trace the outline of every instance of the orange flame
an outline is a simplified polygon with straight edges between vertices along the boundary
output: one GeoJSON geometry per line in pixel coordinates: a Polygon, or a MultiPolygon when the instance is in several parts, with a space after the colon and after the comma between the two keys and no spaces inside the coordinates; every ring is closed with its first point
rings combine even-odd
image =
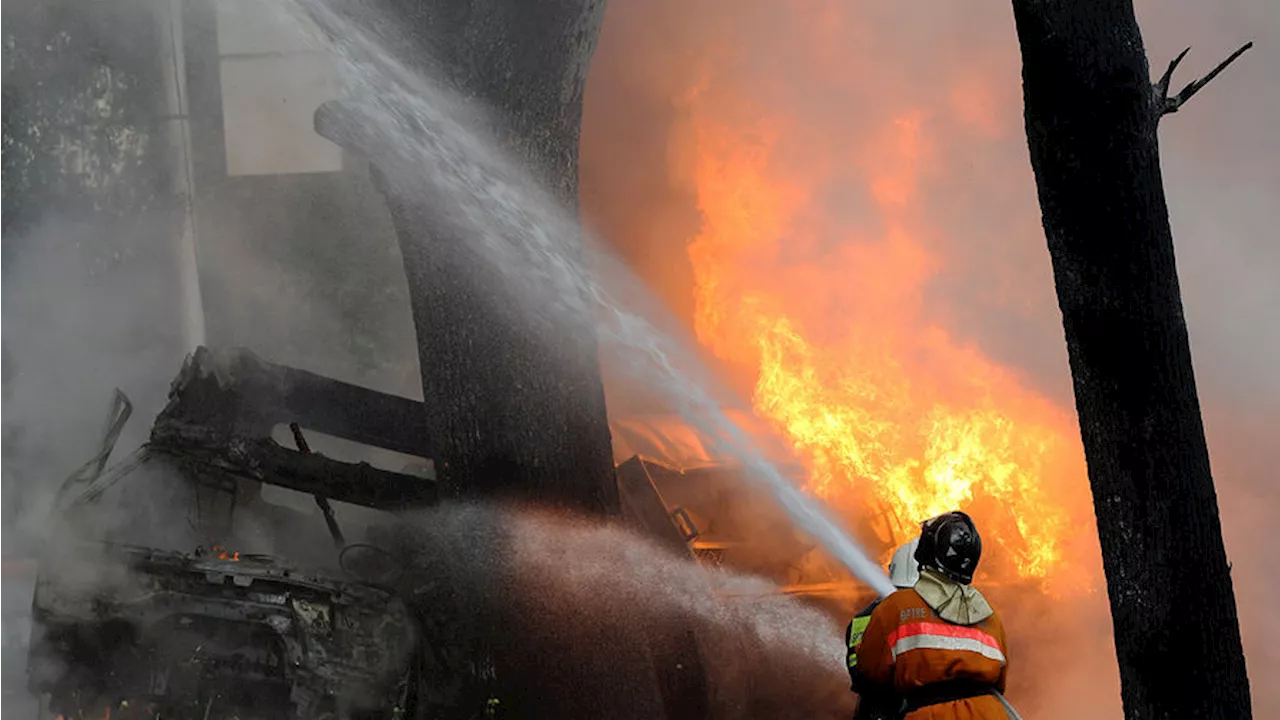
{"type": "Polygon", "coordinates": [[[212,546],[212,551],[216,554],[216,558],[221,560],[240,561],[240,555],[238,551],[230,552],[226,550],[219,545],[216,544],[212,546]]]}
{"type": "Polygon", "coordinates": [[[975,516],[987,541],[985,572],[1082,587],[1090,581],[1074,569],[1067,547],[1081,529],[1092,525],[1075,417],[1025,386],[1018,378],[951,333],[923,301],[925,286],[942,271],[942,263],[923,238],[934,232],[919,190],[936,156],[922,112],[902,111],[861,142],[826,134],[799,110],[788,112],[752,96],[750,88],[715,84],[713,66],[683,99],[687,151],[679,161],[696,194],[702,229],[687,247],[696,285],[694,323],[699,341],[720,357],[747,368],[754,379],[753,406],[791,445],[808,468],[807,488],[837,507],[874,526],[883,551],[915,534],[922,519],[961,508],[975,516]],[[857,214],[831,200],[832,187],[864,200],[857,214]]]}

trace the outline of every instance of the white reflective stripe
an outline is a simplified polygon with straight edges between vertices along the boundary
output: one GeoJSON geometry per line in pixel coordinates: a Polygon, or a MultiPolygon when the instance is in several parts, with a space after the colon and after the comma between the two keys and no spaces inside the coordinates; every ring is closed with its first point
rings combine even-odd
{"type": "Polygon", "coordinates": [[[892,654],[895,661],[899,655],[912,650],[927,649],[975,652],[990,659],[1004,664],[1006,660],[1002,652],[998,649],[975,639],[937,635],[921,633],[900,638],[892,647],[892,654]]]}

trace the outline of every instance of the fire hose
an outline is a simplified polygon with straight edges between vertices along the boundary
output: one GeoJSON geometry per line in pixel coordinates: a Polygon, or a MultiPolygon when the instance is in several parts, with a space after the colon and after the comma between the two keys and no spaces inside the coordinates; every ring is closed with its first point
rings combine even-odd
{"type": "Polygon", "coordinates": [[[1010,720],[1022,720],[1021,716],[1016,710],[999,691],[993,690],[990,693],[995,696],[1004,707],[1010,720]]]}

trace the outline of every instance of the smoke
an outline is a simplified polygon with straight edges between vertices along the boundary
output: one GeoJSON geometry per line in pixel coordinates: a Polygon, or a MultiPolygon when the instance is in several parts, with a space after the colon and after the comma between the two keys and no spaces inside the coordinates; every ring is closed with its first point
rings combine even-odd
{"type": "MultiPolygon", "coordinates": [[[[444,578],[458,607],[488,608],[500,619],[523,607],[522,624],[509,626],[538,651],[555,648],[556,661],[543,673],[525,671],[540,707],[547,703],[594,714],[612,702],[616,714],[650,718],[660,699],[651,686],[626,671],[648,672],[660,684],[671,668],[649,667],[648,652],[619,656],[613,646],[661,644],[699,635],[714,669],[717,716],[812,716],[827,706],[848,713],[838,628],[822,615],[782,600],[741,610],[718,600],[704,576],[689,561],[663,557],[657,547],[619,530],[599,527],[576,529],[567,519],[546,530],[500,517],[520,532],[508,546],[469,542],[458,552],[457,541],[474,537],[466,532],[448,536],[447,530],[478,516],[455,509],[422,519],[417,528],[446,535],[419,544],[452,558],[469,557],[474,561],[421,575],[425,584],[444,578]],[[538,551],[522,559],[536,568],[526,574],[501,562],[503,556],[535,544],[538,551]],[[573,594],[577,571],[594,578],[601,594],[595,599],[573,594]],[[660,623],[676,629],[673,637],[648,635],[660,623]],[[577,541],[569,550],[560,549],[550,535],[577,541]],[[571,575],[561,583],[551,570],[571,575]],[[634,684],[634,695],[618,691],[634,684]],[[495,579],[514,582],[494,587],[495,579]],[[595,698],[588,709],[582,698],[595,698]]],[[[270,208],[272,183],[248,182],[232,191],[220,180],[212,203],[197,208],[199,256],[211,332],[218,341],[250,334],[233,321],[248,317],[268,328],[281,316],[296,318],[312,331],[348,326],[313,310],[316,305],[342,310],[341,303],[327,305],[316,296],[331,288],[314,289],[323,279],[296,271],[267,244],[274,234],[315,226],[296,217],[282,221],[270,208]],[[217,210],[241,209],[242,214],[222,219],[217,210]],[[242,222],[262,211],[266,222],[242,222]]],[[[31,275],[55,312],[75,314],[81,301],[103,313],[92,320],[95,331],[108,333],[121,323],[161,327],[178,325],[172,318],[154,318],[136,307],[123,278],[136,270],[155,280],[174,274],[130,266],[120,271],[120,293],[92,293],[76,299],[57,290],[80,279],[73,270],[61,276],[63,262],[75,263],[76,253],[50,245],[52,271],[31,275]]],[[[148,505],[122,501],[119,514],[107,512],[83,529],[89,538],[104,530],[151,532],[150,521],[168,505],[192,507],[191,499],[160,496],[148,505]]],[[[528,222],[528,213],[562,216],[549,205],[528,209],[514,219],[468,195],[456,198],[484,229],[509,231],[515,221],[528,222]]],[[[320,350],[299,364],[313,368],[340,353],[317,342],[298,342],[308,334],[288,331],[273,338],[278,344],[263,354],[285,358],[312,347],[320,350]]],[[[56,336],[35,355],[21,357],[18,373],[38,373],[44,358],[84,359],[71,351],[61,356],[67,336],[56,336]]],[[[128,359],[106,348],[92,357],[96,369],[111,377],[128,359]]],[[[153,307],[169,309],[178,294],[171,283],[156,282],[153,307]]],[[[157,375],[151,367],[136,367],[137,383],[160,387],[172,371],[157,375]]],[[[52,559],[75,555],[53,550],[69,549],[78,532],[61,536],[48,525],[59,545],[45,554],[52,559]]],[[[179,550],[198,539],[180,534],[174,538],[144,540],[179,550]]],[[[725,587],[773,595],[769,585],[728,580],[725,587]]],[[[79,572],[81,562],[71,569],[77,580],[92,585],[113,580],[79,572]]],[[[27,481],[21,485],[30,495],[54,483],[27,481]]],[[[49,326],[32,320],[25,330],[37,336],[49,326]]],[[[110,239],[110,229],[92,227],[94,240],[110,239]]],[[[461,169],[472,170],[476,157],[457,158],[461,169]]],[[[165,345],[156,364],[166,365],[173,348],[165,345]]],[[[154,487],[145,482],[133,488],[144,495],[154,487]]],[[[522,227],[517,229],[546,233],[550,226],[522,227]]],[[[75,372],[84,366],[72,360],[63,372],[75,372]]],[[[136,351],[141,342],[124,342],[125,351],[136,351]]],[[[439,108],[419,108],[428,120],[439,108]]],[[[47,384],[52,396],[62,390],[52,381],[47,384]]],[[[499,523],[479,519],[481,525],[492,528],[499,523]]],[[[449,141],[474,140],[466,133],[449,141]]],[[[532,194],[527,205],[536,205],[540,195],[532,194]]],[[[51,429],[66,418],[55,414],[51,429]]],[[[517,173],[503,163],[497,171],[517,173]]],[[[152,401],[139,413],[149,417],[152,401]]],[[[27,417],[18,415],[15,428],[27,417]]]]}
{"type": "Polygon", "coordinates": [[[520,666],[518,702],[532,703],[540,716],[646,718],[664,716],[660,687],[671,679],[696,686],[700,672],[712,690],[706,717],[847,718],[853,710],[844,667],[841,628],[826,615],[778,594],[776,588],[763,580],[707,570],[620,526],[551,512],[473,505],[445,506],[406,518],[396,534],[408,570],[401,583],[424,610],[463,613],[501,638],[502,652],[520,666]],[[697,648],[702,668],[682,666],[697,657],[679,653],[680,648],[697,648]]]}
{"type": "Polygon", "coordinates": [[[162,407],[168,380],[182,363],[181,327],[170,292],[171,260],[163,243],[167,223],[130,224],[131,235],[115,235],[115,228],[52,217],[20,237],[7,237],[5,242],[20,247],[5,262],[3,321],[5,366],[4,389],[4,525],[6,540],[17,539],[13,532],[30,535],[42,528],[52,493],[68,474],[95,454],[105,426],[114,388],[121,388],[135,403],[135,416],[117,446],[129,450],[145,439],[150,417],[162,407]]]}
{"type": "Polygon", "coordinates": [[[1280,91],[1268,75],[1280,57],[1280,9],[1268,3],[1231,2],[1216,10],[1185,1],[1173,4],[1141,3],[1138,11],[1155,69],[1189,45],[1192,49],[1179,72],[1184,83],[1202,74],[1246,40],[1258,41],[1232,68],[1203,90],[1186,109],[1162,122],[1162,157],[1186,313],[1215,478],[1257,717],[1280,715],[1280,688],[1265,681],[1280,665],[1280,625],[1272,609],[1280,589],[1279,564],[1258,540],[1267,537],[1280,506],[1275,477],[1280,455],[1271,431],[1280,421],[1280,375],[1274,371],[1280,352],[1280,324],[1274,321],[1274,308],[1280,299],[1274,279],[1280,271],[1280,249],[1273,240],[1280,213],[1273,199],[1280,191],[1274,134],[1270,130],[1280,119],[1280,91]]]}
{"type": "MultiPolygon", "coordinates": [[[[4,487],[6,539],[28,544],[40,537],[52,496],[65,477],[97,452],[115,387],[121,389],[135,405],[133,414],[116,446],[113,463],[143,443],[189,348],[183,344],[173,227],[164,217],[129,223],[89,223],[53,216],[19,237],[5,239],[21,248],[6,259],[4,291],[4,487]]],[[[222,333],[227,345],[245,345],[269,359],[347,380],[409,393],[409,374],[416,381],[416,360],[411,347],[386,347],[385,365],[370,367],[352,352],[351,328],[312,273],[288,268],[247,241],[251,234],[206,235],[209,262],[201,266],[206,282],[226,292],[231,300],[208,308],[217,320],[236,319],[235,331],[222,333]]],[[[407,307],[386,323],[407,322],[407,307]]]]}
{"type": "MultiPolygon", "coordinates": [[[[689,315],[692,301],[685,245],[701,221],[690,187],[675,161],[689,139],[669,132],[680,117],[680,97],[701,84],[708,59],[729,48],[736,85],[768,88],[768,107],[790,108],[832,136],[874,143],[876,130],[903,112],[918,110],[930,168],[921,186],[932,232],[923,233],[940,269],[928,282],[923,299],[933,317],[1067,409],[1072,403],[1060,327],[1021,129],[1017,50],[1008,6],[993,4],[917,8],[899,3],[809,5],[799,9],[763,2],[680,3],[672,0],[612,0],[588,88],[582,173],[584,209],[678,314],[689,315]],[[852,54],[831,56],[820,73],[806,64],[811,31],[852,54]]],[[[1264,73],[1275,65],[1280,16],[1269,3],[1194,3],[1178,0],[1138,8],[1155,69],[1188,43],[1196,46],[1181,70],[1184,80],[1249,38],[1261,43],[1181,111],[1161,123],[1166,184],[1181,263],[1182,283],[1259,717],[1280,712],[1280,689],[1261,682],[1279,666],[1280,627],[1271,612],[1278,583],[1275,563],[1261,542],[1280,504],[1271,476],[1280,459],[1269,430],[1280,424],[1280,325],[1273,321],[1280,250],[1273,241],[1280,177],[1267,131],[1280,125],[1280,92],[1264,73]]],[[[168,229],[90,222],[54,213],[4,243],[4,535],[39,529],[47,491],[93,452],[113,386],[126,390],[138,408],[120,449],[140,441],[183,357],[168,229]]],[[[448,533],[423,545],[451,548],[449,577],[471,577],[469,600],[516,599],[529,611],[518,619],[581,670],[605,672],[627,643],[602,634],[645,639],[630,618],[676,617],[703,630],[717,657],[744,661],[719,686],[759,688],[760,702],[835,709],[847,702],[834,630],[792,605],[749,607],[720,601],[701,572],[671,558],[644,559],[646,547],[621,531],[550,516],[476,512],[424,517],[422,527],[441,528],[483,517],[520,559],[506,577],[474,533],[448,533]],[[550,559],[571,549],[589,562],[562,568],[550,559]],[[579,582],[600,587],[599,610],[579,582]]],[[[380,318],[343,311],[359,302],[327,284],[334,266],[348,270],[354,286],[403,287],[394,252],[360,252],[370,237],[393,241],[379,217],[320,233],[339,212],[327,192],[306,223],[284,212],[200,228],[212,326],[220,344],[245,344],[271,359],[411,395],[416,393],[407,302],[387,301],[399,318],[381,318],[388,332],[371,336],[356,328],[380,318]],[[364,343],[396,366],[370,369],[351,349],[364,343]],[[355,257],[375,260],[347,268],[355,257]]],[[[1003,606],[1014,646],[1013,692],[1041,717],[1068,716],[1087,699],[1091,718],[1119,714],[1105,597],[1097,594],[1071,606],[1029,607],[1012,597],[1003,606]]],[[[865,199],[834,186],[822,211],[842,222],[876,230],[865,199]]],[[[223,219],[241,201],[283,207],[296,202],[267,180],[201,216],[223,219]]],[[[125,42],[152,31],[150,22],[119,23],[125,42]]],[[[782,140],[813,131],[803,123],[782,140]]]]}
{"type": "MultiPolygon", "coordinates": [[[[145,440],[187,353],[178,237],[187,186],[172,191],[172,159],[161,152],[163,78],[156,13],[165,4],[120,0],[94,5],[23,0],[5,5],[3,326],[3,536],[8,574],[11,558],[42,556],[47,570],[78,587],[110,588],[126,581],[112,562],[97,562],[82,543],[106,537],[188,553],[211,539],[192,534],[198,502],[174,469],[154,459],[134,472],[88,514],[70,520],[50,514],[63,479],[97,452],[115,387],[132,400],[134,411],[110,461],[117,464],[145,440]]],[[[196,234],[209,345],[247,347],[267,359],[411,397],[420,394],[406,286],[385,210],[359,163],[347,173],[288,179],[196,173],[196,234]]],[[[308,516],[266,504],[273,516],[258,533],[247,527],[239,551],[284,555],[300,562],[332,559],[324,524],[308,497],[308,516]],[[281,517],[301,524],[281,533],[281,517]]],[[[27,634],[16,629],[29,618],[32,584],[5,577],[4,697],[23,684],[27,634]]],[[[225,151],[221,133],[191,133],[191,154],[216,159],[225,151]]],[[[239,129],[271,142],[271,113],[239,129]]],[[[199,46],[188,59],[203,62],[199,46]]],[[[195,85],[197,97],[211,88],[195,85]]]]}
{"type": "MultiPolygon", "coordinates": [[[[162,147],[168,125],[155,120],[171,77],[160,71],[166,40],[157,29],[161,3],[115,0],[92,9],[23,0],[6,6],[6,49],[5,192],[5,228],[3,277],[4,431],[4,537],[28,546],[38,540],[52,493],[67,475],[96,452],[114,387],[122,389],[134,404],[134,414],[117,444],[115,460],[143,442],[190,347],[184,335],[183,261],[178,248],[182,213],[193,189],[199,279],[210,346],[247,347],[269,360],[409,397],[421,396],[406,284],[386,209],[359,161],[343,173],[228,177],[223,170],[194,173],[194,186],[169,187],[184,148],[162,147]]],[[[237,127],[246,142],[267,145],[256,154],[270,168],[272,143],[280,131],[276,114],[258,112],[237,127]]],[[[187,153],[199,161],[227,153],[222,133],[190,132],[187,153]]],[[[184,89],[198,97],[212,89],[198,84],[184,89]]],[[[193,44],[189,64],[207,62],[193,44]]],[[[265,89],[286,96],[290,88],[265,89]]]]}
{"type": "MultiPolygon", "coordinates": [[[[796,284],[789,299],[798,314],[849,324],[870,313],[908,329],[919,317],[980,353],[1069,414],[1073,408],[1069,371],[1022,125],[1020,59],[1009,4],[918,6],[898,3],[767,3],[616,0],[610,3],[586,95],[582,161],[583,213],[691,325],[695,292],[687,248],[705,222],[687,159],[699,149],[689,130],[689,98],[713,98],[721,116],[742,118],[743,136],[772,149],[770,170],[788,180],[808,173],[796,196],[778,195],[780,205],[802,196],[807,212],[799,222],[833,229],[816,248],[790,236],[761,262],[780,277],[795,258],[818,257],[844,274],[837,293],[819,293],[812,282],[796,284]],[[884,190],[912,196],[910,228],[921,256],[837,255],[828,247],[877,237],[885,229],[875,193],[858,190],[879,167],[884,190]],[[912,153],[894,158],[892,128],[913,127],[912,153]],[[908,275],[911,293],[880,294],[878,282],[908,275]]],[[[1240,1],[1207,5],[1182,1],[1137,3],[1154,75],[1187,44],[1194,47],[1174,84],[1190,82],[1248,39],[1259,43],[1176,115],[1162,120],[1162,155],[1186,311],[1253,688],[1258,715],[1280,713],[1280,691],[1261,680],[1275,673],[1280,628],[1265,608],[1275,603],[1277,565],[1259,542],[1280,507],[1272,478],[1280,453],[1267,435],[1280,419],[1280,325],[1273,321],[1280,253],[1273,240],[1280,216],[1273,199],[1280,191],[1272,128],[1280,122],[1280,92],[1266,74],[1277,61],[1280,10],[1270,4],[1240,1]]],[[[1118,717],[1119,697],[1106,595],[1099,591],[1056,603],[994,593],[1014,643],[1011,696],[1038,717],[1118,717]]],[[[747,223],[769,223],[772,208],[758,204],[739,207],[747,223]]],[[[1098,566],[1096,542],[1082,536],[1086,566],[1098,566]]]]}

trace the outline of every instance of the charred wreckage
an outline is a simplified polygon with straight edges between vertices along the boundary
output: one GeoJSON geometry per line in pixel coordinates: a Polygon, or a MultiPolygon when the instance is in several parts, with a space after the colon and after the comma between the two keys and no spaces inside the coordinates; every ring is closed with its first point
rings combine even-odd
{"type": "MultiPolygon", "coordinates": [[[[42,718],[335,718],[406,718],[458,716],[456,687],[451,696],[437,633],[395,590],[396,559],[376,543],[377,528],[402,511],[431,506],[439,501],[422,403],[267,362],[244,350],[214,351],[201,347],[187,359],[144,446],[110,467],[107,462],[133,407],[117,392],[100,451],[62,485],[51,522],[51,538],[38,561],[28,659],[28,688],[40,701],[42,718]],[[370,542],[347,540],[351,530],[362,530],[370,542]],[[322,452],[312,452],[310,443],[329,442],[322,452]]],[[[617,472],[624,519],[694,558],[698,534],[682,508],[668,508],[644,463],[635,457],[617,472]]],[[[657,678],[666,701],[701,706],[707,690],[696,643],[667,649],[680,676],[657,678]]],[[[496,699],[482,700],[473,716],[493,715],[496,699]]]]}
{"type": "Polygon", "coordinates": [[[105,465],[132,408],[118,392],[101,451],[64,484],[56,509],[59,542],[42,556],[33,601],[28,683],[49,717],[316,717],[386,717],[410,709],[415,699],[412,654],[418,636],[409,609],[379,577],[378,563],[357,556],[374,547],[345,541],[339,520],[434,503],[437,490],[425,463],[398,473],[311,452],[301,428],[419,458],[423,457],[420,404],[262,361],[246,351],[215,353],[201,347],[188,359],[152,429],[148,443],[112,468],[105,465]],[[262,499],[270,486],[311,496],[325,518],[317,535],[313,516],[262,499]],[[281,446],[271,435],[282,424],[291,429],[297,449],[281,446]]]}

